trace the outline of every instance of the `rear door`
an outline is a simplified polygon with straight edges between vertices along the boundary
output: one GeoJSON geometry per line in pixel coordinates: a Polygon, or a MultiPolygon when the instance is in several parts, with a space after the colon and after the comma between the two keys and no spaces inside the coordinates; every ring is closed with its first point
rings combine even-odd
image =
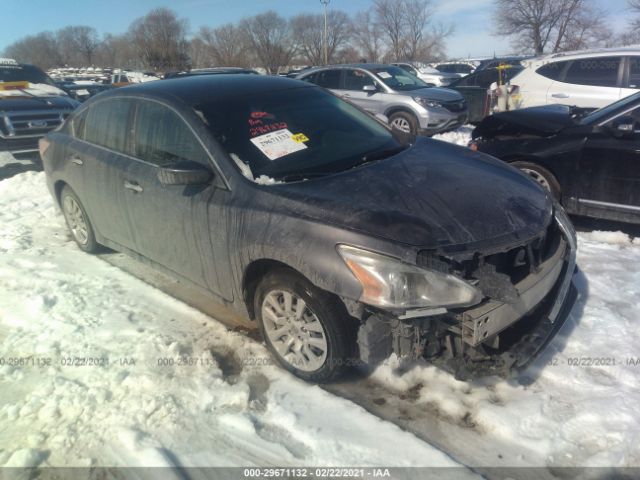
{"type": "MultiPolygon", "coordinates": [[[[137,100],[133,131],[133,159],[126,174],[127,187],[126,200],[135,238],[136,250],[146,257],[200,286],[228,299],[233,299],[229,282],[218,281],[216,274],[216,262],[229,259],[215,259],[213,254],[208,220],[210,201],[228,193],[210,184],[204,185],[162,185],[158,178],[159,167],[183,160],[198,162],[213,170],[208,154],[195,134],[184,119],[175,111],[166,105],[152,100],[137,100]]],[[[216,206],[220,202],[212,201],[216,206]]]]}
{"type": "Polygon", "coordinates": [[[127,248],[133,248],[133,240],[127,216],[125,201],[124,176],[129,164],[129,120],[132,109],[132,100],[120,98],[110,98],[91,105],[85,113],[74,120],[75,139],[68,144],[66,154],[70,170],[82,173],[82,191],[76,192],[83,203],[93,225],[99,234],[116,243],[127,248]]]}
{"type": "Polygon", "coordinates": [[[621,98],[637,93],[640,89],[640,56],[631,56],[627,58],[627,64],[623,84],[621,90],[621,98]]]}
{"type": "Polygon", "coordinates": [[[552,83],[547,92],[547,103],[551,104],[556,103],[588,108],[601,108],[620,99],[621,82],[623,73],[623,66],[622,57],[618,56],[611,57],[595,57],[573,60],[563,72],[560,79],[552,83]]]}

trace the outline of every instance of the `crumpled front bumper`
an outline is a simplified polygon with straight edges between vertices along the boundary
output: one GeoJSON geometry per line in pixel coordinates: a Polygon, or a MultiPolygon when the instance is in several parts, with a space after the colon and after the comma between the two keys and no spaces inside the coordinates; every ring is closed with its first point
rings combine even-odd
{"type": "MultiPolygon", "coordinates": [[[[538,279],[537,284],[524,294],[525,303],[534,302],[526,306],[532,309],[527,318],[530,327],[529,331],[507,349],[498,354],[461,356],[448,363],[456,378],[463,380],[475,377],[496,374],[506,377],[527,367],[553,338],[564,324],[577,297],[577,291],[573,283],[573,277],[576,271],[576,259],[577,243],[574,229],[562,207],[556,207],[555,220],[562,234],[566,247],[563,253],[563,261],[557,265],[560,271],[552,287],[543,298],[536,302],[536,287],[545,288],[545,283],[553,273],[554,269],[550,269],[543,278],[538,279]]],[[[508,314],[513,312],[513,306],[505,305],[508,314]]],[[[473,332],[477,338],[480,330],[473,332]]]]}

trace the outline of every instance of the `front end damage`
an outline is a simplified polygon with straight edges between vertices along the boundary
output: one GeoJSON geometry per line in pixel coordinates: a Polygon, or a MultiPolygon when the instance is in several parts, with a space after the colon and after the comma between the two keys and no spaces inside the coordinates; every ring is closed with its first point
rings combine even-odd
{"type": "Polygon", "coordinates": [[[357,333],[361,359],[370,365],[379,363],[393,353],[401,357],[424,358],[452,373],[460,380],[493,374],[505,377],[527,366],[552,338],[562,325],[576,297],[572,279],[576,265],[576,242],[574,230],[562,208],[558,207],[552,222],[538,237],[502,252],[485,254],[478,252],[464,258],[447,258],[422,251],[418,257],[418,265],[452,273],[474,284],[483,294],[483,301],[471,307],[460,309],[431,308],[394,312],[379,310],[371,311],[357,333]]]}

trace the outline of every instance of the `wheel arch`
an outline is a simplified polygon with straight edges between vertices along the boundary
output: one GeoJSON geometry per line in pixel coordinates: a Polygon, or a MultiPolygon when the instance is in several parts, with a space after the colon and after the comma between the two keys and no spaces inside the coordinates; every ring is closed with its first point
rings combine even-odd
{"type": "Polygon", "coordinates": [[[61,205],[61,197],[62,191],[64,187],[69,185],[63,180],[57,180],[54,184],[54,190],[55,198],[59,206],[61,205]]]}
{"type": "Polygon", "coordinates": [[[410,107],[398,105],[388,107],[384,114],[385,116],[390,117],[395,114],[401,112],[406,113],[412,115],[418,122],[418,116],[410,107]]]}

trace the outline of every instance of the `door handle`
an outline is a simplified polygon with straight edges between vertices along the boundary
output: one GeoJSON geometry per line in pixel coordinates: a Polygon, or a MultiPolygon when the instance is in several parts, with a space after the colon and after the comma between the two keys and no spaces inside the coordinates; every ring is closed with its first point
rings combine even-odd
{"type": "Polygon", "coordinates": [[[76,156],[72,156],[70,160],[73,164],[80,165],[80,166],[83,165],[83,160],[80,158],[76,156]]]}
{"type": "Polygon", "coordinates": [[[125,188],[139,193],[143,191],[143,189],[139,184],[130,182],[125,180],[124,182],[124,186],[125,188]]]}
{"type": "Polygon", "coordinates": [[[565,93],[553,93],[551,96],[554,98],[569,98],[569,95],[565,93]]]}

